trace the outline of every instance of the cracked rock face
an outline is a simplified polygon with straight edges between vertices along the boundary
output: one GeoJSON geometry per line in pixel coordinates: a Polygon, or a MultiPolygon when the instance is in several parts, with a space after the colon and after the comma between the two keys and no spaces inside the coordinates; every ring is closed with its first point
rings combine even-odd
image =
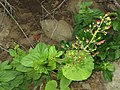
{"type": "Polygon", "coordinates": [[[12,22],[8,17],[5,12],[5,15],[3,11],[0,7],[0,43],[2,43],[2,40],[8,36],[11,28],[11,22],[12,22]]]}
{"type": "Polygon", "coordinates": [[[40,22],[41,26],[47,37],[48,37],[59,42],[60,41],[64,40],[65,41],[70,40],[72,38],[72,34],[73,28],[72,29],[71,25],[69,25],[66,21],[62,20],[59,21],[55,20],[47,19],[49,20],[44,20],[40,22]]]}
{"type": "Polygon", "coordinates": [[[115,70],[112,82],[108,82],[106,85],[106,90],[120,90],[120,60],[119,62],[115,62],[114,64],[115,66],[115,70]]]}

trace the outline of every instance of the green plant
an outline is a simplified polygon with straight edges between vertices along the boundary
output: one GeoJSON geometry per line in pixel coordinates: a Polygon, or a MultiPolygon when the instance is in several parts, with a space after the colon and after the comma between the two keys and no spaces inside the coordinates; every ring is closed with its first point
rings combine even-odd
{"type": "Polygon", "coordinates": [[[102,71],[104,79],[108,81],[112,81],[112,77],[113,75],[114,69],[111,70],[111,67],[114,68],[114,64],[113,66],[112,62],[119,59],[120,57],[120,40],[119,35],[120,33],[115,30],[119,31],[118,30],[119,26],[118,22],[117,24],[115,24],[116,21],[119,22],[119,13],[115,13],[115,12],[104,14],[97,10],[98,12],[95,12],[96,10],[91,10],[90,7],[92,3],[90,2],[83,2],[81,6],[81,10],[75,16],[75,24],[76,22],[74,34],[75,40],[71,42],[62,42],[62,46],[63,50],[67,51],[70,50],[84,50],[90,53],[92,56],[94,60],[94,70],[101,71],[102,71]],[[115,28],[117,27],[114,25],[117,25],[118,28],[116,29],[115,28]],[[113,28],[115,31],[112,30],[109,30],[113,28]],[[112,31],[113,33],[110,32],[112,31]],[[117,15],[117,19],[116,17],[117,15]]]}
{"type": "Polygon", "coordinates": [[[117,15],[117,20],[119,20],[118,18],[119,14],[115,13],[110,13],[104,14],[98,10],[94,10],[90,9],[90,7],[92,3],[90,2],[83,2],[81,6],[81,9],[79,13],[75,15],[75,23],[76,23],[74,35],[75,36],[74,41],[67,42],[67,43],[63,42],[62,45],[62,49],[58,51],[54,45],[47,45],[44,43],[38,43],[34,49],[30,48],[28,52],[23,51],[25,50],[20,49],[19,45],[16,45],[14,49],[9,49],[9,52],[12,57],[12,61],[11,62],[7,60],[1,63],[0,66],[0,90],[29,90],[30,88],[34,89],[40,87],[41,89],[41,85],[45,85],[45,90],[58,90],[56,89],[65,90],[70,90],[69,86],[72,81],[82,81],[88,79],[91,75],[93,70],[102,71],[104,79],[108,81],[112,81],[112,79],[113,73],[115,69],[112,63],[114,61],[119,59],[120,57],[120,33],[118,33],[118,24],[117,29],[115,25],[115,20],[111,20],[111,15],[117,15]],[[114,30],[115,28],[114,34],[106,31],[113,27],[114,30]],[[57,82],[59,81],[60,83],[57,82]]]}
{"type": "Polygon", "coordinates": [[[116,13],[116,17],[114,21],[113,22],[113,29],[116,31],[120,31],[120,11],[119,9],[116,13]]]}
{"type": "Polygon", "coordinates": [[[89,25],[93,23],[95,21],[93,20],[99,18],[99,17],[104,15],[100,10],[96,9],[92,9],[90,8],[92,4],[92,2],[84,2],[80,5],[80,9],[82,9],[77,13],[75,15],[75,30],[74,34],[83,37],[81,36],[84,32],[83,31],[89,27],[89,25]]]}

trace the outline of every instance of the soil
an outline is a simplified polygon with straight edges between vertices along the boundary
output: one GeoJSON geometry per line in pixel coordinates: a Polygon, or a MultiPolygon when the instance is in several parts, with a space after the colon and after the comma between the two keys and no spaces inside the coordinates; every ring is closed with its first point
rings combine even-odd
{"type": "MultiPolygon", "coordinates": [[[[22,48],[27,51],[29,49],[27,48],[33,47],[39,42],[44,42],[48,44],[57,44],[58,42],[54,40],[51,40],[49,37],[45,36],[45,35],[41,28],[40,23],[41,20],[49,19],[64,20],[69,23],[73,28],[74,26],[74,22],[73,18],[74,13],[69,11],[67,8],[70,1],[71,0],[66,0],[59,8],[58,6],[65,0],[11,0],[13,1],[9,0],[8,1],[11,6],[7,6],[7,9],[11,10],[11,13],[12,15],[18,23],[19,23],[20,27],[19,27],[18,26],[10,16],[6,13],[5,17],[7,17],[9,21],[5,21],[8,22],[10,22],[10,24],[6,24],[11,27],[9,30],[9,31],[8,35],[4,36],[4,37],[0,42],[0,46],[4,48],[2,49],[0,49],[0,61],[6,60],[7,59],[11,59],[7,51],[9,48],[13,48],[16,44],[19,44],[21,48],[22,48]],[[19,28],[22,27],[23,31],[19,28]],[[27,40],[26,38],[27,35],[27,40]],[[10,9],[11,8],[13,9],[10,9]]],[[[89,89],[84,89],[82,85],[85,84],[89,84],[91,89],[89,90],[105,90],[105,88],[103,82],[104,82],[101,76],[101,72],[98,72],[91,76],[90,79],[87,80],[83,82],[75,82],[71,84],[71,89],[74,90],[87,90],[89,89]]],[[[103,11],[107,12],[107,11],[103,9],[105,7],[99,7],[99,6],[95,4],[96,5],[95,7],[100,9],[103,11]]],[[[0,34],[6,28],[0,28],[0,34]]],[[[1,12],[5,12],[4,11],[3,7],[0,6],[0,7],[1,12]]],[[[98,0],[93,0],[94,2],[98,0]]],[[[4,19],[3,22],[5,22],[4,19]]],[[[7,33],[2,33],[5,34],[7,33]]]]}

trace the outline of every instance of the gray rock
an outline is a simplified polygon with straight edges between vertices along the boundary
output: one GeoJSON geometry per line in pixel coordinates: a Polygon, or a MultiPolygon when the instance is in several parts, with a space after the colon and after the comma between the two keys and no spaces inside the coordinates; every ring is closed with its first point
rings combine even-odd
{"type": "MultiPolygon", "coordinates": [[[[106,83],[106,90],[120,90],[120,64],[117,62],[114,63],[115,67],[115,70],[112,82],[110,82],[106,83]]],[[[119,62],[120,62],[120,61],[119,60],[119,62]]]]}
{"type": "Polygon", "coordinates": [[[77,11],[78,13],[80,9],[80,5],[82,1],[82,0],[69,0],[69,4],[67,9],[71,12],[76,13],[77,11]]]}
{"type": "Polygon", "coordinates": [[[6,14],[4,14],[5,13],[1,11],[3,11],[0,7],[0,41],[2,44],[2,40],[8,36],[11,28],[12,24],[11,25],[12,22],[6,14]],[[4,19],[3,16],[3,14],[4,15],[4,19]]]}
{"type": "Polygon", "coordinates": [[[85,90],[91,90],[91,89],[90,85],[86,83],[87,84],[82,84],[82,88],[85,90]]]}
{"type": "Polygon", "coordinates": [[[47,37],[48,37],[54,40],[59,41],[63,40],[66,41],[71,39],[72,38],[72,34],[73,28],[72,29],[71,25],[69,25],[66,21],[62,20],[59,21],[55,20],[47,19],[49,20],[44,20],[40,22],[41,26],[45,33],[47,37]]]}

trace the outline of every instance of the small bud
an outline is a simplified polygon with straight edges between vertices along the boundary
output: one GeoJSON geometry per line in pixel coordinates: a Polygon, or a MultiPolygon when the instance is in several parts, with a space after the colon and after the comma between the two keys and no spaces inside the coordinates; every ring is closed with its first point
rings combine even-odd
{"type": "Polygon", "coordinates": [[[96,44],[99,45],[100,45],[104,43],[106,41],[104,40],[101,41],[96,44]]]}
{"type": "Polygon", "coordinates": [[[106,29],[110,29],[112,27],[110,26],[106,26],[105,29],[106,31],[106,29]]]}
{"type": "Polygon", "coordinates": [[[106,17],[106,20],[110,21],[112,19],[110,17],[106,17]]]}
{"type": "Polygon", "coordinates": [[[88,41],[90,40],[86,39],[86,43],[90,42],[88,41]]]}
{"type": "Polygon", "coordinates": [[[78,40],[79,38],[76,34],[75,38],[78,40]]]}
{"type": "Polygon", "coordinates": [[[97,20],[97,21],[98,26],[101,22],[101,20],[97,20]]]}
{"type": "Polygon", "coordinates": [[[92,56],[94,57],[98,54],[100,53],[98,52],[94,53],[92,56]]]}

